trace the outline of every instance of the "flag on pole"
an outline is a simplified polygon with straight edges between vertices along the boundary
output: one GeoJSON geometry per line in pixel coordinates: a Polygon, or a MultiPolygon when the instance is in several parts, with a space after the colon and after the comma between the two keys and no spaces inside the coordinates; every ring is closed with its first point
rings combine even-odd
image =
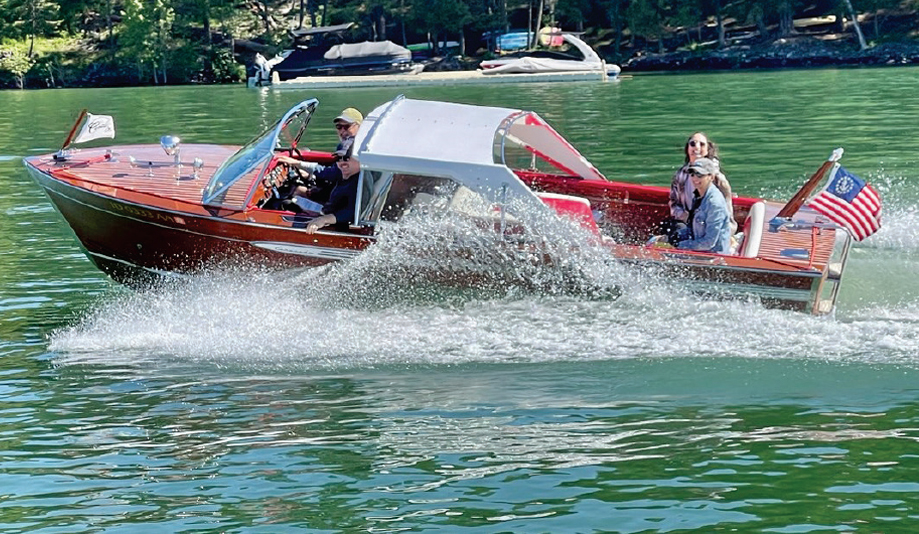
{"type": "Polygon", "coordinates": [[[830,177],[828,186],[808,202],[808,206],[827,217],[835,223],[844,228],[858,241],[862,240],[875,233],[881,227],[881,199],[872,186],[860,178],[837,165],[830,177]]]}
{"type": "Polygon", "coordinates": [[[87,113],[87,117],[81,130],[77,137],[73,141],[73,143],[81,143],[100,138],[115,138],[115,128],[112,116],[104,115],[95,115],[87,113]]]}

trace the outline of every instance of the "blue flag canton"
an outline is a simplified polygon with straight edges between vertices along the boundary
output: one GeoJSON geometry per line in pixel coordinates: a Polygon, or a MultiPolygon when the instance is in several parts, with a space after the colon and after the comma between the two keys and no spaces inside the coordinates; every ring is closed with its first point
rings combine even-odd
{"type": "Polygon", "coordinates": [[[833,179],[827,188],[827,192],[839,197],[849,203],[859,194],[866,184],[864,180],[855,175],[850,173],[842,167],[839,167],[833,179]]]}

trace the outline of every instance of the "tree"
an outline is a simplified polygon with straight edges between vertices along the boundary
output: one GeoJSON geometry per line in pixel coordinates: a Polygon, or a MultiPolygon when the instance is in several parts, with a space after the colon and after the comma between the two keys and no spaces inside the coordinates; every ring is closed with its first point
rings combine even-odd
{"type": "MultiPolygon", "coordinates": [[[[584,22],[588,20],[588,14],[591,9],[591,2],[588,0],[559,0],[555,6],[555,12],[558,18],[558,22],[564,26],[565,23],[573,25],[575,30],[579,32],[584,31],[584,22]]],[[[557,21],[553,20],[553,24],[557,21]]]]}
{"type": "Polygon", "coordinates": [[[714,0],[714,7],[716,19],[718,40],[718,47],[723,49],[726,45],[724,19],[722,7],[722,0],[714,0]]]}
{"type": "Polygon", "coordinates": [[[121,39],[122,51],[135,60],[139,78],[143,78],[143,66],[148,62],[151,66],[155,83],[159,83],[157,68],[161,69],[163,84],[167,83],[166,67],[169,48],[172,38],[171,32],[175,14],[173,7],[168,0],[125,0],[125,10],[122,24],[121,39]]]}
{"type": "Polygon", "coordinates": [[[607,14],[609,18],[614,35],[614,43],[613,50],[618,60],[621,52],[621,44],[623,32],[625,26],[626,12],[628,5],[628,0],[607,0],[608,2],[606,9],[607,14]]]}
{"type": "Polygon", "coordinates": [[[692,39],[690,29],[695,27],[699,29],[698,34],[698,40],[702,42],[701,28],[704,23],[701,21],[702,8],[696,0],[685,0],[678,5],[673,13],[669,18],[668,22],[674,26],[683,28],[683,32],[686,38],[687,44],[692,44],[692,39]]]}
{"type": "Polygon", "coordinates": [[[44,36],[52,35],[60,24],[57,4],[48,0],[10,0],[8,8],[14,20],[13,26],[18,29],[19,37],[29,36],[29,43],[28,58],[32,57],[34,50],[35,35],[44,36]]]}
{"type": "Polygon", "coordinates": [[[34,63],[34,59],[16,47],[10,47],[6,48],[0,48],[0,72],[6,71],[11,73],[15,78],[18,88],[24,88],[24,77],[34,63]]]}
{"type": "Polygon", "coordinates": [[[856,32],[857,36],[859,42],[860,50],[864,50],[867,49],[867,44],[866,42],[858,21],[858,16],[854,9],[852,4],[850,0],[844,0],[844,2],[850,15],[852,19],[854,28],[856,32]]]}
{"type": "Polygon", "coordinates": [[[431,35],[433,42],[433,54],[439,54],[439,40],[450,34],[454,35],[461,34],[465,25],[471,20],[469,8],[462,0],[416,0],[414,14],[418,27],[431,35]]]}
{"type": "Polygon", "coordinates": [[[658,49],[660,53],[664,53],[663,38],[663,28],[664,16],[663,18],[662,0],[632,0],[626,11],[626,18],[634,39],[634,35],[640,35],[650,40],[656,39],[658,42],[658,49]]]}

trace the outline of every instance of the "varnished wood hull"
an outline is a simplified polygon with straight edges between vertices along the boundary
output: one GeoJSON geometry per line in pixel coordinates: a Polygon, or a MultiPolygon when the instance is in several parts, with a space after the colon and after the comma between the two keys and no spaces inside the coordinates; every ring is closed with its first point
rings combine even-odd
{"type": "MultiPolygon", "coordinates": [[[[76,165],[62,166],[46,156],[26,160],[26,167],[73,230],[88,256],[99,268],[120,282],[133,283],[155,273],[194,273],[216,265],[231,263],[269,268],[308,267],[353,257],[376,241],[370,232],[331,232],[305,233],[305,220],[290,213],[247,208],[238,210],[211,208],[200,204],[201,184],[168,178],[168,166],[147,171],[112,160],[105,172],[85,170],[76,165]]],[[[587,197],[592,207],[622,228],[626,238],[618,244],[606,243],[612,259],[659,271],[664,276],[678,279],[695,290],[711,294],[755,297],[769,306],[813,313],[827,313],[833,307],[820,304],[827,278],[832,235],[811,235],[807,261],[782,257],[783,247],[796,246],[804,239],[789,232],[767,238],[778,243],[758,257],[726,256],[651,248],[627,242],[646,237],[649,223],[662,217],[659,197],[666,196],[666,189],[616,182],[607,183],[554,177],[520,176],[535,189],[587,197]]],[[[505,280],[471,262],[431,262],[434,267],[424,278],[456,285],[502,284],[516,280],[513,272],[505,280]]],[[[525,252],[526,246],[516,251],[523,263],[542,262],[541,253],[525,252]]],[[[742,218],[754,199],[737,199],[735,205],[742,218]]],[[[159,147],[127,147],[139,154],[155,154],[159,147]]],[[[225,155],[215,147],[202,146],[201,152],[214,151],[216,160],[225,155]]],[[[596,289],[576,281],[574,288],[596,289]]],[[[459,260],[465,252],[456,250],[459,260]]]]}
{"type": "Polygon", "coordinates": [[[276,268],[314,266],[352,257],[372,241],[368,237],[334,233],[306,234],[302,220],[290,215],[291,226],[276,226],[241,219],[228,212],[220,213],[173,211],[100,194],[59,181],[33,167],[28,167],[31,174],[70,226],[91,260],[102,270],[120,282],[130,283],[137,278],[156,273],[195,273],[210,267],[229,263],[276,268]]]}

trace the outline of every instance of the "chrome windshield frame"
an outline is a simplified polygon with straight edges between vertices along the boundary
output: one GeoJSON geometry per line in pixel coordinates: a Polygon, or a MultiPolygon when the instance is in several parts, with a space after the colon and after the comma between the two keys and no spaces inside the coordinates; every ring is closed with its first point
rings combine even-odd
{"type": "MultiPolygon", "coordinates": [[[[214,174],[202,192],[202,204],[207,205],[224,205],[220,202],[215,202],[234,184],[260,166],[262,167],[252,182],[257,183],[263,176],[279,144],[279,140],[289,123],[296,117],[307,114],[302,126],[293,138],[293,149],[299,143],[315,110],[319,103],[317,98],[310,98],[299,103],[291,108],[277,121],[224,161],[214,174]]],[[[242,206],[231,206],[241,209],[248,205],[255,190],[250,184],[249,192],[242,206]]]]}

